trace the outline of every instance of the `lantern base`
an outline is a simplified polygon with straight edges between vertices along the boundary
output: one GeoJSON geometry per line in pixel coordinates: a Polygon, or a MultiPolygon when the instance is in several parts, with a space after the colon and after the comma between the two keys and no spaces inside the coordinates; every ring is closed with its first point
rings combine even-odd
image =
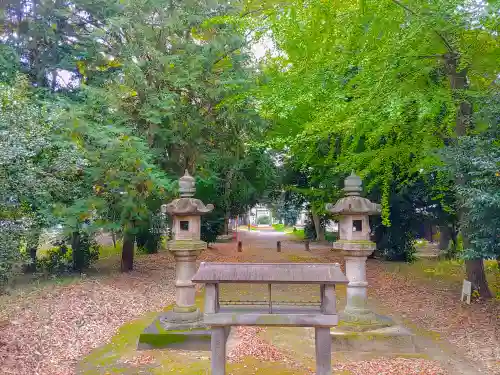
{"type": "Polygon", "coordinates": [[[357,332],[361,332],[379,329],[387,327],[394,326],[395,323],[389,318],[385,316],[379,315],[374,313],[369,310],[355,311],[346,311],[346,310],[339,314],[340,318],[339,326],[345,331],[357,332]]]}
{"type": "MultiPolygon", "coordinates": [[[[203,314],[197,308],[193,311],[176,311],[174,306],[174,310],[167,312],[158,318],[163,327],[170,325],[201,322],[203,314]]],[[[169,327],[165,329],[170,329],[169,327]]]]}
{"type": "Polygon", "coordinates": [[[370,353],[393,354],[412,354],[417,352],[415,341],[415,335],[405,327],[396,325],[388,327],[369,330],[361,332],[345,330],[345,326],[340,325],[331,329],[330,333],[332,340],[332,345],[335,352],[345,353],[349,355],[353,353],[370,353]]]}
{"type": "Polygon", "coordinates": [[[198,311],[190,313],[176,313],[169,311],[157,317],[141,334],[138,341],[138,349],[147,349],[171,347],[177,347],[181,349],[209,350],[211,333],[210,327],[204,324],[201,318],[202,314],[198,311]]]}

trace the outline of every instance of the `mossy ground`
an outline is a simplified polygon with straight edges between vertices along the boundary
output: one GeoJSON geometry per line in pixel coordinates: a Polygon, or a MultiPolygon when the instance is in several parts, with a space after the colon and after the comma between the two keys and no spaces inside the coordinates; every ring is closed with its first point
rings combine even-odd
{"type": "MultiPolygon", "coordinates": [[[[78,364],[77,371],[78,375],[114,375],[122,374],[126,375],[139,374],[150,375],[171,373],[176,374],[209,374],[210,362],[210,352],[205,350],[184,350],[175,348],[148,350],[137,350],[137,344],[138,338],[145,328],[153,322],[159,313],[150,313],[141,318],[123,325],[109,343],[94,350],[78,364]]],[[[228,363],[228,372],[240,375],[261,374],[286,375],[307,373],[314,368],[314,337],[312,328],[268,328],[262,334],[262,338],[272,343],[285,353],[289,353],[291,358],[297,359],[304,367],[300,370],[288,363],[268,362],[263,362],[253,358],[246,358],[242,361],[237,363],[228,363]]],[[[273,300],[306,301],[319,300],[319,288],[312,286],[288,285],[275,285],[273,289],[273,300]]],[[[221,289],[221,299],[258,299],[265,300],[267,296],[267,285],[243,284],[236,285],[224,285],[221,289]]],[[[197,296],[197,304],[201,309],[203,305],[202,292],[197,296]]],[[[339,293],[343,301],[345,293],[345,287],[343,292],[339,293]]],[[[163,311],[167,311],[173,306],[168,306],[163,311]]]]}
{"type": "MultiPolygon", "coordinates": [[[[94,350],[78,364],[78,375],[147,374],[209,374],[210,362],[210,352],[205,350],[160,349],[137,351],[137,341],[140,334],[159,314],[151,312],[142,318],[123,325],[109,343],[94,350]]],[[[254,358],[244,358],[240,363],[228,363],[227,369],[229,374],[247,375],[252,374],[274,374],[278,375],[297,374],[309,374],[314,367],[314,332],[312,328],[293,328],[275,327],[267,328],[259,334],[261,338],[277,347],[280,351],[300,364],[301,368],[293,367],[287,362],[282,363],[261,361],[254,358]]],[[[312,286],[288,285],[273,285],[273,300],[296,301],[319,301],[319,288],[312,286]]],[[[267,285],[237,284],[239,285],[224,285],[221,289],[221,300],[267,300],[267,285]]],[[[288,252],[285,246],[283,253],[269,252],[268,257],[277,257],[290,262],[321,262],[317,255],[298,251],[288,252]]],[[[433,278],[443,276],[443,272],[420,272],[423,265],[400,265],[398,270],[388,270],[433,278]]],[[[378,355],[365,353],[356,357],[347,353],[333,353],[333,363],[340,363],[354,359],[368,359],[378,355]]],[[[421,337],[431,338],[435,341],[439,341],[439,334],[427,331],[409,322],[405,322],[408,328],[421,337]]],[[[337,289],[338,303],[338,310],[341,311],[345,302],[345,286],[341,286],[337,289]]],[[[244,254],[250,260],[261,253],[259,249],[247,246],[244,250],[244,254]]],[[[391,314],[394,312],[384,310],[377,301],[370,299],[370,303],[377,312],[384,314],[391,314]]],[[[398,357],[413,358],[427,358],[427,353],[422,354],[398,354],[398,357]]],[[[336,375],[349,375],[348,371],[333,373],[336,375]]],[[[458,265],[453,265],[452,275],[456,269],[458,274],[458,265]]],[[[202,298],[198,297],[197,302],[202,307],[202,298]]],[[[426,263],[424,269],[429,269],[431,265],[426,263]]],[[[433,269],[437,269],[435,261],[433,269]]]]}

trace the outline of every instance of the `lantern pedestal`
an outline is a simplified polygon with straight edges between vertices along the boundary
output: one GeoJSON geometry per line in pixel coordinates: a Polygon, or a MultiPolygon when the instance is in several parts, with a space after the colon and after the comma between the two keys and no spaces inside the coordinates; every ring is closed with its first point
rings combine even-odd
{"type": "Polygon", "coordinates": [[[388,318],[376,314],[371,311],[367,304],[367,289],[368,283],[366,279],[366,264],[367,258],[375,249],[375,243],[368,240],[340,240],[332,244],[333,249],[341,252],[345,260],[345,266],[346,276],[349,281],[346,294],[346,306],[344,310],[340,315],[344,328],[356,331],[363,331],[376,329],[393,325],[393,322],[388,318]]]}
{"type": "Polygon", "coordinates": [[[172,311],[164,320],[167,323],[190,323],[200,320],[202,315],[195,303],[195,296],[196,292],[195,287],[191,280],[197,270],[196,263],[197,256],[208,246],[205,242],[198,240],[174,240],[168,242],[168,249],[173,254],[176,264],[176,280],[175,284],[176,292],[176,301],[172,311]]]}

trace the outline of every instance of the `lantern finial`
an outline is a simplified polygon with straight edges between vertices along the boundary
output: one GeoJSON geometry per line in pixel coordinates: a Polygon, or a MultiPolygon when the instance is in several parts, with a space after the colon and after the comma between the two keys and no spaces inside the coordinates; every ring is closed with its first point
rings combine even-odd
{"type": "Polygon", "coordinates": [[[361,178],[354,173],[354,171],[352,171],[350,176],[347,177],[344,181],[344,192],[345,190],[347,196],[359,196],[362,191],[362,182],[361,178]]]}
{"type": "Polygon", "coordinates": [[[195,180],[189,173],[187,169],[185,169],[185,173],[184,176],[179,179],[179,188],[180,196],[183,197],[191,197],[195,194],[196,190],[195,185],[195,180]]]}

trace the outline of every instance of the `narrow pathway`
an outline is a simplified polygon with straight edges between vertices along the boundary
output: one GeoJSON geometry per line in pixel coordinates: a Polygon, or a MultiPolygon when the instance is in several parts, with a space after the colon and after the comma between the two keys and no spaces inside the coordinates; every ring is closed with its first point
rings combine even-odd
{"type": "MultiPolygon", "coordinates": [[[[209,366],[209,352],[201,353],[192,359],[184,352],[156,351],[138,352],[135,347],[138,334],[160,310],[173,301],[175,272],[172,258],[165,250],[158,254],[138,256],[135,270],[128,274],[120,274],[116,271],[72,279],[63,284],[47,283],[31,290],[20,290],[12,295],[0,297],[0,375],[74,375],[83,358],[96,358],[101,362],[112,361],[114,367],[95,367],[85,374],[152,374],[167,373],[204,374],[209,366]],[[112,357],[100,357],[101,349],[107,347],[114,352],[112,357]]],[[[458,302],[457,291],[430,287],[401,274],[389,272],[383,262],[369,261],[368,268],[371,302],[376,310],[403,321],[419,335],[418,343],[426,354],[426,358],[389,358],[375,357],[367,359],[334,357],[334,375],[475,375],[479,374],[500,375],[498,304],[475,304],[467,307],[458,302]]],[[[314,362],[307,353],[311,353],[311,331],[306,329],[259,329],[240,327],[235,333],[240,343],[232,348],[230,369],[235,375],[268,374],[313,374],[314,362]]],[[[201,255],[200,261],[245,262],[341,262],[341,258],[331,252],[326,245],[311,244],[311,252],[305,252],[303,244],[282,233],[268,231],[264,232],[240,232],[240,239],[243,243],[243,252],[238,253],[236,242],[216,244],[201,255]],[[276,241],[282,241],[282,253],[276,252],[276,241]]],[[[306,288],[290,289],[277,290],[277,296],[304,298],[313,296],[306,288]]],[[[242,285],[231,291],[240,297],[247,292],[242,285]]],[[[339,293],[339,308],[343,307],[343,296],[339,293]]],[[[116,258],[116,270],[120,264],[116,258]]]]}
{"type": "MultiPolygon", "coordinates": [[[[404,324],[417,334],[417,347],[429,357],[438,361],[454,375],[500,374],[500,303],[477,303],[469,306],[459,303],[459,291],[447,289],[441,285],[437,288],[419,283],[406,275],[387,271],[384,266],[384,262],[368,260],[368,274],[370,301],[375,311],[383,313],[404,324]]],[[[325,245],[311,244],[311,252],[305,252],[303,242],[293,240],[283,233],[267,231],[263,232],[240,232],[240,239],[243,243],[244,252],[239,255],[240,261],[291,262],[338,262],[342,264],[342,259],[325,245]],[[276,241],[282,241],[282,253],[276,253],[276,241]]],[[[217,244],[216,248],[220,253],[232,252],[234,244],[217,244]]]]}

